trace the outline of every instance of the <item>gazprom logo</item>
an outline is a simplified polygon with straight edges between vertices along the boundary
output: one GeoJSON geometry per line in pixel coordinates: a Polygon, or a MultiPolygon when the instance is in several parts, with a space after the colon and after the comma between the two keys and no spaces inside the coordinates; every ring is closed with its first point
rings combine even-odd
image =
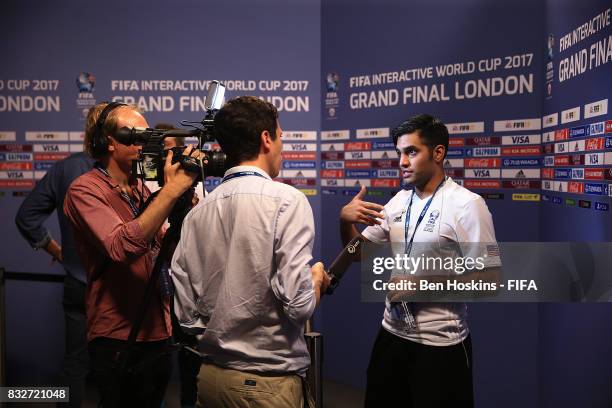
{"type": "Polygon", "coordinates": [[[499,147],[490,147],[488,148],[474,148],[473,151],[473,156],[499,156],[501,151],[499,147]]]}

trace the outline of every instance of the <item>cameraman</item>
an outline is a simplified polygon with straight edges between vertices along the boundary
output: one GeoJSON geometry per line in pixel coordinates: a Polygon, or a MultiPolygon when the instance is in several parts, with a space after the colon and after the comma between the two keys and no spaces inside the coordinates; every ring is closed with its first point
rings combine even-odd
{"type": "MultiPolygon", "coordinates": [[[[118,353],[124,352],[130,330],[138,313],[161,241],[160,229],[179,197],[191,187],[197,176],[181,169],[179,163],[171,164],[172,153],[168,155],[164,168],[166,183],[157,196],[141,215],[139,209],[151,194],[141,181],[131,177],[131,164],[138,156],[140,147],[122,145],[112,136],[122,127],[148,127],[146,120],[135,107],[114,102],[110,104],[103,102],[90,109],[86,122],[85,149],[97,161],[93,169],[76,179],[69,188],[64,204],[64,211],[73,226],[78,250],[87,274],[87,334],[92,374],[99,388],[103,407],[128,406],[160,407],[171,371],[171,358],[167,347],[172,331],[167,299],[159,293],[152,298],[135,344],[131,349],[125,375],[119,379],[116,361],[118,353]]],[[[188,147],[184,154],[196,155],[192,147],[188,147]]]]}
{"type": "Polygon", "coordinates": [[[282,145],[277,109],[272,105],[255,97],[239,97],[228,102],[214,118],[215,134],[232,167],[226,173],[221,184],[187,215],[171,266],[175,285],[175,311],[183,328],[196,332],[206,329],[200,337],[200,351],[206,356],[198,377],[198,406],[211,407],[301,407],[307,396],[303,380],[310,363],[310,359],[303,333],[305,325],[330,282],[320,262],[310,267],[314,237],[314,223],[312,210],[305,196],[295,188],[272,180],[280,172],[282,145]]]}

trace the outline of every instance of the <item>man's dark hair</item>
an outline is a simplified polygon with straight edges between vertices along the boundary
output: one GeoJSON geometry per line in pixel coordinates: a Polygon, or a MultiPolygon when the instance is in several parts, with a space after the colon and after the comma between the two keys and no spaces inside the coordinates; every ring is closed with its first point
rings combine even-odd
{"type": "Polygon", "coordinates": [[[270,133],[272,140],[276,140],[276,134],[278,111],[272,104],[252,96],[241,96],[227,102],[216,114],[214,120],[214,133],[217,140],[231,165],[236,165],[246,160],[256,159],[261,145],[261,134],[265,129],[270,133]]]}
{"type": "Polygon", "coordinates": [[[427,114],[420,114],[405,121],[392,130],[392,137],[394,145],[397,145],[398,138],[404,135],[418,132],[419,135],[422,142],[430,148],[433,152],[433,148],[438,145],[443,145],[445,148],[445,157],[448,150],[449,136],[447,128],[439,119],[427,114]]]}

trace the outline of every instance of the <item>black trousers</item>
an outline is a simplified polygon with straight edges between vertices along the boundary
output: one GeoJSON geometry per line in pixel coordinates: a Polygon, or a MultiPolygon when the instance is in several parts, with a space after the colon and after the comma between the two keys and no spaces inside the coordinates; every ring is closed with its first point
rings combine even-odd
{"type": "Polygon", "coordinates": [[[60,382],[63,385],[70,387],[70,402],[61,406],[77,407],[80,408],[84,393],[86,377],[89,371],[89,357],[87,349],[87,335],[85,301],[86,284],[74,278],[67,276],[64,281],[64,289],[62,302],[65,318],[65,351],[60,382]]]}
{"type": "Polygon", "coordinates": [[[105,408],[112,407],[127,407],[160,408],[165,394],[166,388],[170,378],[172,368],[171,353],[168,347],[168,340],[149,342],[136,342],[129,357],[126,373],[120,378],[116,369],[116,355],[125,349],[126,341],[107,338],[96,338],[89,343],[89,349],[92,375],[99,389],[101,401],[100,406],[105,408]]]}
{"type": "MultiPolygon", "coordinates": [[[[201,358],[197,355],[182,348],[178,352],[178,363],[180,382],[180,398],[181,406],[195,406],[197,399],[197,378],[202,362],[201,358]]],[[[173,330],[173,335],[175,343],[181,343],[189,346],[197,350],[198,348],[198,341],[196,336],[185,333],[182,329],[174,312],[174,308],[171,306],[171,314],[173,330]]]]}
{"type": "Polygon", "coordinates": [[[381,328],[374,345],[367,373],[367,384],[365,400],[365,408],[390,407],[423,408],[469,408],[473,407],[471,340],[469,336],[461,343],[450,346],[432,346],[424,345],[398,337],[381,328]]]}

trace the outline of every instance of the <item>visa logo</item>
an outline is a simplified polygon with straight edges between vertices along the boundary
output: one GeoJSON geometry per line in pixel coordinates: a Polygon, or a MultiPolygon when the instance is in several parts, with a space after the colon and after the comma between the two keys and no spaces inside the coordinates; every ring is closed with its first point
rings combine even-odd
{"type": "Polygon", "coordinates": [[[23,172],[8,171],[7,174],[8,178],[11,179],[23,179],[24,177],[23,172]]]}
{"type": "Polygon", "coordinates": [[[599,164],[599,155],[597,154],[591,154],[593,155],[588,155],[589,159],[589,163],[592,164],[599,164]]]}
{"type": "Polygon", "coordinates": [[[364,157],[363,152],[351,152],[351,158],[354,159],[363,159],[364,157]]]}
{"type": "Polygon", "coordinates": [[[490,171],[488,170],[480,169],[473,170],[476,177],[490,177],[490,171]]]}
{"type": "Polygon", "coordinates": [[[292,152],[293,151],[307,151],[307,146],[304,144],[290,144],[292,152]]]}
{"type": "Polygon", "coordinates": [[[512,139],[513,144],[529,144],[529,137],[527,136],[513,136],[512,139]]]}
{"type": "Polygon", "coordinates": [[[48,152],[59,152],[59,146],[57,145],[43,145],[43,151],[48,152]]]}

